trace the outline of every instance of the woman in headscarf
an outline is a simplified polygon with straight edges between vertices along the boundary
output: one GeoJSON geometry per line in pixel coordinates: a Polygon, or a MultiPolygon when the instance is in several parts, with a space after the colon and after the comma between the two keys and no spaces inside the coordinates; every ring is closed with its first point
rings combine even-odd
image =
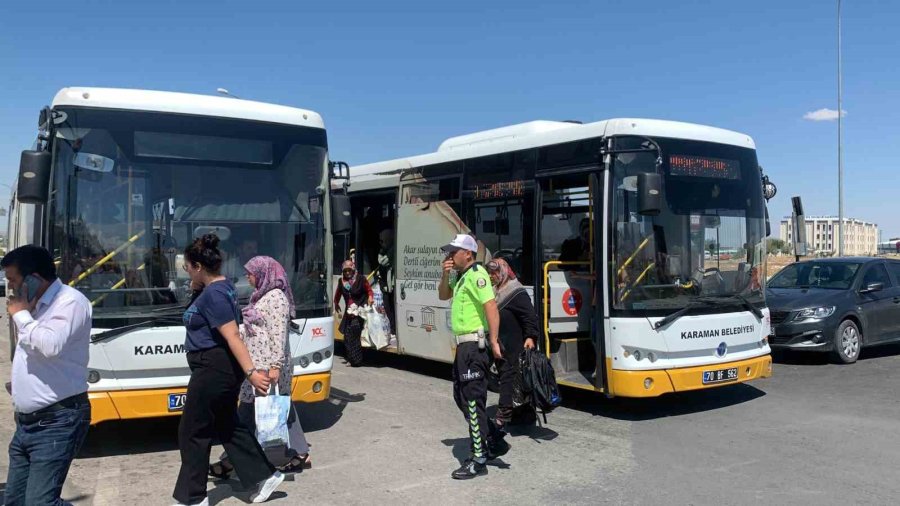
{"type": "Polygon", "coordinates": [[[525,349],[535,349],[538,335],[537,317],[531,299],[523,285],[516,279],[516,275],[505,260],[501,258],[496,258],[487,263],[487,267],[495,292],[495,297],[500,315],[499,339],[501,344],[504,360],[497,364],[500,388],[498,408],[495,423],[498,429],[503,433],[505,425],[522,415],[526,424],[534,415],[533,410],[519,409],[526,406],[520,390],[515,388],[516,378],[520,373],[519,358],[525,349]]]}
{"type": "MultiPolygon", "coordinates": [[[[242,311],[241,335],[251,356],[255,368],[264,372],[268,375],[272,384],[277,384],[280,395],[290,395],[293,372],[291,360],[288,335],[289,323],[294,314],[294,298],[285,270],[275,259],[265,256],[257,256],[250,259],[244,267],[249,284],[254,288],[249,303],[242,311]]],[[[283,472],[297,472],[310,467],[309,447],[293,404],[288,418],[289,446],[283,458],[288,461],[277,468],[283,472]]],[[[255,393],[251,385],[245,381],[241,388],[239,399],[238,415],[242,422],[255,432],[255,393]]],[[[210,466],[209,475],[226,479],[232,467],[224,453],[220,461],[210,466]]]]}
{"type": "Polygon", "coordinates": [[[371,307],[374,303],[374,294],[370,285],[365,276],[358,273],[354,261],[348,260],[342,264],[342,277],[336,289],[333,300],[335,313],[341,317],[340,301],[344,300],[345,310],[339,328],[343,338],[347,361],[353,368],[362,364],[362,348],[360,340],[364,322],[363,318],[355,314],[357,308],[361,309],[367,302],[371,307]]]}

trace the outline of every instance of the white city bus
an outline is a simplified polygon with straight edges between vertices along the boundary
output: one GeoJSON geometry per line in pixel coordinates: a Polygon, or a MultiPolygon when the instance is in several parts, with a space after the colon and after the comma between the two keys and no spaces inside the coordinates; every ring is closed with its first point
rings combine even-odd
{"type": "Polygon", "coordinates": [[[503,256],[533,295],[543,335],[539,336],[561,384],[601,392],[610,396],[645,397],[747,381],[771,375],[769,314],[764,301],[767,222],[761,170],[757,162],[754,141],[745,134],[694,124],[646,119],[617,119],[588,123],[538,121],[446,139],[434,153],[353,167],[349,189],[355,225],[347,243],[336,243],[336,254],[352,252],[364,273],[376,272],[381,230],[393,230],[396,242],[380,250],[390,254],[395,277],[393,293],[398,344],[394,352],[450,362],[456,346],[449,325],[449,302],[439,300],[437,288],[443,257],[438,248],[457,232],[473,233],[480,245],[479,260],[503,256]]]}
{"type": "Polygon", "coordinates": [[[62,88],[50,106],[41,111],[36,149],[23,152],[10,219],[10,248],[29,242],[47,247],[55,257],[60,280],[82,291],[93,305],[93,331],[89,363],[89,390],[94,424],[108,420],[176,415],[182,410],[189,373],[185,357],[182,315],[189,296],[189,278],[182,268],[184,248],[197,236],[211,232],[218,234],[225,259],[222,272],[235,282],[243,303],[251,292],[241,265],[255,254],[270,255],[282,263],[291,279],[296,305],[290,336],[293,371],[292,399],[307,402],[323,400],[329,396],[333,349],[332,318],[327,299],[332,241],[326,228],[332,172],[328,160],[326,134],[322,118],[312,111],[230,98],[154,91],[92,88],[62,88]]]}

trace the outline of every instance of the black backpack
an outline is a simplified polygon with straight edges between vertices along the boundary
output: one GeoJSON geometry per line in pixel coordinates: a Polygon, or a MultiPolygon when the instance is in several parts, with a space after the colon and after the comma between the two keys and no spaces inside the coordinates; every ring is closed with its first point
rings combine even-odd
{"type": "Polygon", "coordinates": [[[552,411],[561,404],[561,396],[553,368],[546,356],[536,349],[532,350],[526,349],[520,357],[522,374],[525,394],[530,396],[534,409],[540,409],[546,424],[546,414],[552,411]]]}

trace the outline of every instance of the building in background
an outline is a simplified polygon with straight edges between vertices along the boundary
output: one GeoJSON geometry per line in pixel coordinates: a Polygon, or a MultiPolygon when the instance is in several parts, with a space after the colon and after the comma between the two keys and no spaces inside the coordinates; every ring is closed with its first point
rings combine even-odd
{"type": "MultiPolygon", "coordinates": [[[[839,222],[838,218],[833,216],[823,217],[806,217],[806,236],[809,256],[832,256],[837,254],[839,222]]],[[[877,255],[879,248],[879,234],[877,224],[851,218],[844,218],[844,254],[849,256],[877,255]]],[[[793,225],[790,216],[781,221],[780,230],[780,238],[789,244],[793,238],[793,225]]]]}

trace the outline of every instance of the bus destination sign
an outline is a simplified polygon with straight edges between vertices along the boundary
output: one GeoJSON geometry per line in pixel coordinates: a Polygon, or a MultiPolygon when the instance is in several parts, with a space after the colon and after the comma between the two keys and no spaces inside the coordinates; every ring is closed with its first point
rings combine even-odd
{"type": "Polygon", "coordinates": [[[685,155],[669,155],[670,174],[674,176],[697,177],[727,179],[740,179],[740,165],[738,161],[732,160],[704,157],[685,155]]]}
{"type": "Polygon", "coordinates": [[[509,181],[471,185],[470,190],[475,200],[523,197],[525,193],[525,182],[521,180],[509,181]]]}

